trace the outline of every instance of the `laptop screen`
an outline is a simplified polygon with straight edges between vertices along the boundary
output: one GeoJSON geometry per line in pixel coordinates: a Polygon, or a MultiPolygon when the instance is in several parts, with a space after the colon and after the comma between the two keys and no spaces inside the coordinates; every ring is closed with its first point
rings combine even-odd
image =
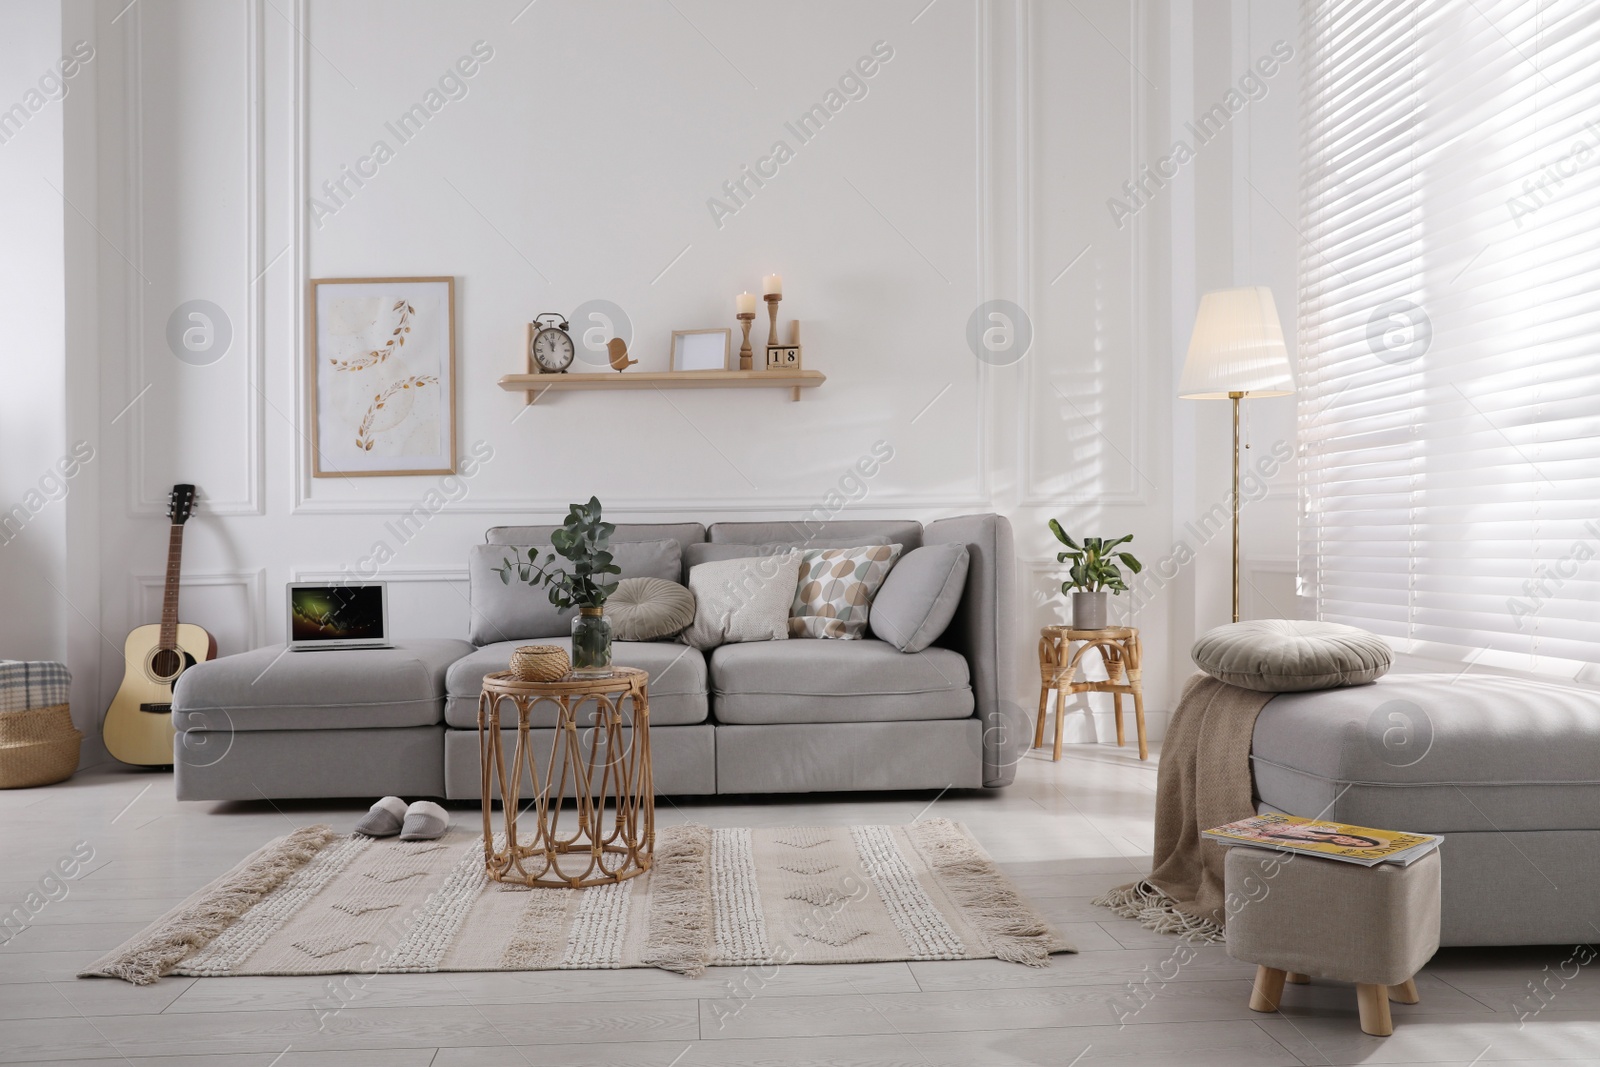
{"type": "Polygon", "coordinates": [[[298,642],[381,641],[385,639],[383,589],[381,584],[366,585],[294,585],[290,591],[291,641],[298,642]]]}

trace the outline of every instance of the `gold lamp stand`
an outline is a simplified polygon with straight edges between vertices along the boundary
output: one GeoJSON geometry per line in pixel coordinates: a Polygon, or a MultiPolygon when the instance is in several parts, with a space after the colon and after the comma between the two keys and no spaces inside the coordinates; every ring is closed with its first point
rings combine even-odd
{"type": "Polygon", "coordinates": [[[1249,398],[1288,396],[1294,392],[1293,375],[1271,291],[1265,287],[1243,287],[1206,293],[1201,300],[1179,384],[1178,397],[1186,399],[1227,399],[1231,402],[1233,443],[1231,508],[1232,528],[1231,575],[1231,614],[1233,623],[1240,621],[1240,480],[1241,434],[1240,401],[1249,398]]]}

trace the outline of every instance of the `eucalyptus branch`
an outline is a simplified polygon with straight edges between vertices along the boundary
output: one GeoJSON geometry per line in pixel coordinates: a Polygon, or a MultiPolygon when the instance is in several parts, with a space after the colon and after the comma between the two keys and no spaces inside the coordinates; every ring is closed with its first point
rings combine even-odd
{"type": "Polygon", "coordinates": [[[509,585],[513,577],[531,586],[547,588],[550,602],[559,610],[573,608],[600,608],[617,587],[617,581],[608,581],[606,577],[622,573],[607,548],[615,526],[602,520],[602,505],[593,496],[587,504],[573,504],[562,527],[551,532],[551,544],[554,551],[539,561],[536,550],[512,548],[512,556],[495,569],[504,583],[509,585]],[[570,568],[552,567],[558,555],[570,563],[570,568]]]}

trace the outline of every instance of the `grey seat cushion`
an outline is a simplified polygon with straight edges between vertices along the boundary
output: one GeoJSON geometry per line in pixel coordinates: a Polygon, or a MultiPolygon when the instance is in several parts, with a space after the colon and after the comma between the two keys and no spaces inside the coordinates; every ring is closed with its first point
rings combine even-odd
{"type": "Polygon", "coordinates": [[[1378,827],[1431,833],[1600,829],[1600,691],[1510,678],[1431,674],[1391,675],[1368,687],[1278,695],[1262,711],[1253,730],[1252,760],[1261,803],[1288,813],[1378,827]]]}
{"type": "MultiPolygon", "coordinates": [[[[643,669],[649,674],[648,693],[652,725],[682,725],[703,722],[707,717],[707,668],[703,653],[676,642],[633,642],[617,641],[613,643],[613,665],[643,669]]],[[[448,673],[445,721],[451,727],[476,729],[478,702],[485,674],[507,670],[512,652],[525,641],[518,640],[485,645],[453,664],[448,673]]],[[[553,727],[556,714],[548,705],[541,705],[530,720],[537,727],[553,727]]],[[[540,641],[570,651],[570,636],[540,641]]]]}
{"type": "MultiPolygon", "coordinates": [[[[490,545],[473,546],[469,554],[469,581],[471,604],[470,639],[478,646],[509,640],[569,636],[576,609],[559,610],[550,603],[547,587],[529,585],[513,575],[509,583],[503,581],[497,569],[508,559],[514,546],[490,545]]],[[[663,539],[654,541],[614,542],[610,545],[615,565],[622,569],[619,578],[648,577],[677,581],[682,570],[682,547],[677,539],[663,539]]],[[[530,546],[541,563],[551,551],[548,544],[530,546]]],[[[552,566],[557,569],[565,568],[566,561],[558,557],[552,566]]]]}
{"type": "Polygon", "coordinates": [[[873,635],[908,653],[920,652],[940,637],[953,619],[964,590],[970,556],[965,544],[945,543],[924,546],[907,554],[896,563],[871,603],[869,623],[873,635]]]}
{"type": "Polygon", "coordinates": [[[1362,629],[1335,623],[1292,620],[1264,620],[1221,625],[1200,636],[1190,653],[1197,667],[1211,676],[1231,685],[1263,692],[1295,692],[1367,684],[1384,675],[1392,664],[1392,652],[1386,641],[1362,629]]]}
{"type": "Polygon", "coordinates": [[[446,672],[450,665],[472,651],[470,643],[448,639],[397,640],[392,649],[286,651],[284,645],[273,645],[195,665],[181,675],[172,698],[176,725],[181,730],[268,731],[415,727],[438,724],[442,718],[446,672]]]}
{"type": "Polygon", "coordinates": [[[740,724],[851,722],[955,719],[971,715],[974,707],[967,663],[959,653],[937,647],[909,655],[880,640],[865,639],[856,641],[794,640],[724,645],[711,652],[710,665],[714,712],[718,722],[740,724]]]}

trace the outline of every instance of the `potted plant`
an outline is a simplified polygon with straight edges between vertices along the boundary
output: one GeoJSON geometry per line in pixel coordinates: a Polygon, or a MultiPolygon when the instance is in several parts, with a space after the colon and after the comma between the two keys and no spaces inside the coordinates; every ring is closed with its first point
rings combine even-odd
{"type": "Polygon", "coordinates": [[[1062,593],[1071,595],[1073,629],[1085,630],[1104,629],[1107,624],[1107,591],[1118,593],[1128,590],[1117,561],[1136,574],[1142,571],[1142,564],[1130,553],[1113,551],[1117,546],[1132,541],[1132,534],[1113,539],[1084,537],[1081,544],[1066,534],[1057,520],[1050,519],[1049,527],[1054,536],[1069,549],[1057,555],[1058,563],[1071,562],[1068,580],[1062,583],[1062,593]]]}
{"type": "Polygon", "coordinates": [[[579,678],[608,677],[611,673],[612,624],[604,617],[604,603],[619,583],[606,577],[621,573],[607,547],[615,526],[602,520],[602,504],[594,497],[586,504],[572,504],[563,526],[550,534],[553,551],[542,562],[537,559],[537,549],[512,549],[512,556],[496,569],[504,583],[509,585],[513,575],[532,586],[546,586],[551,603],[561,611],[577,606],[579,613],[572,623],[572,675],[579,678]],[[552,568],[558,554],[570,564],[565,568],[552,568]]]}

